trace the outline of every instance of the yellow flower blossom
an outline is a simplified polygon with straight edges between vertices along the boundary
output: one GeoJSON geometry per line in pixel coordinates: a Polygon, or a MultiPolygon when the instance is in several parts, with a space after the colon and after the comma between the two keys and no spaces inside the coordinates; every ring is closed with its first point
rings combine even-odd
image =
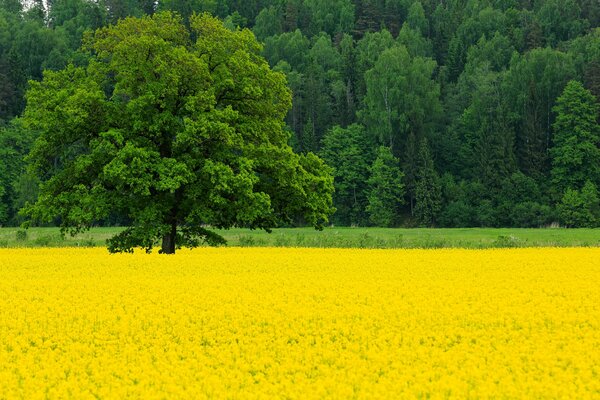
{"type": "Polygon", "coordinates": [[[171,258],[155,254],[109,255],[102,249],[0,249],[0,399],[222,399],[483,398],[599,398],[600,390],[600,249],[430,250],[366,250],[246,248],[184,250],[171,258]]]}

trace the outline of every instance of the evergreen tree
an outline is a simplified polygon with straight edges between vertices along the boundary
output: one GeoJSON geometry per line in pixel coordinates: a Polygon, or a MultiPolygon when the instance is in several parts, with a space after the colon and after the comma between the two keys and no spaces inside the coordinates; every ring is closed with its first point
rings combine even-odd
{"type": "Polygon", "coordinates": [[[356,98],[357,70],[356,72],[356,51],[353,38],[349,35],[345,34],[339,44],[339,51],[342,61],[342,72],[341,74],[343,86],[345,90],[345,101],[341,111],[342,117],[342,126],[347,126],[354,122],[355,122],[356,106],[357,99],[356,98]]]}
{"type": "Polygon", "coordinates": [[[429,22],[425,16],[425,12],[422,5],[420,1],[416,1],[410,6],[406,22],[409,27],[417,31],[425,37],[429,37],[429,22]]]}
{"type": "Polygon", "coordinates": [[[0,9],[5,11],[14,15],[19,15],[23,10],[23,5],[21,1],[17,0],[0,0],[0,9]]]}
{"type": "Polygon", "coordinates": [[[545,0],[537,12],[536,16],[544,35],[547,44],[554,46],[559,42],[575,38],[583,32],[587,27],[588,21],[581,18],[581,8],[576,0],[545,0]]]}
{"type": "Polygon", "coordinates": [[[598,186],[590,181],[586,181],[586,182],[581,190],[581,196],[583,203],[583,207],[589,214],[588,218],[584,226],[588,227],[595,228],[600,226],[600,196],[598,190],[598,186]]]}
{"type": "Polygon", "coordinates": [[[447,57],[449,44],[452,37],[453,28],[451,15],[443,3],[437,4],[437,6],[431,18],[432,22],[431,24],[432,38],[434,49],[435,58],[439,65],[444,64],[447,57]]]}
{"type": "Polygon", "coordinates": [[[304,5],[310,13],[311,19],[310,30],[313,34],[317,34],[321,32],[325,32],[333,36],[344,33],[351,33],[354,27],[355,13],[354,5],[351,0],[304,0],[304,5]]]}
{"type": "Polygon", "coordinates": [[[429,148],[426,138],[420,142],[418,159],[419,165],[417,173],[415,188],[415,198],[416,202],[414,212],[414,214],[420,226],[427,227],[435,226],[436,220],[441,209],[441,186],[439,177],[434,167],[433,159],[430,154],[429,148]]]}

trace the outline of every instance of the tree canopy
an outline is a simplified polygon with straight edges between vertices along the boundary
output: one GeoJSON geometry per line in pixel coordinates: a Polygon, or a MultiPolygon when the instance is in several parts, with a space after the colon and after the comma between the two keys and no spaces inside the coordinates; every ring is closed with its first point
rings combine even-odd
{"type": "MultiPolygon", "coordinates": [[[[192,81],[191,90],[216,82],[214,124],[234,124],[227,108],[229,76],[252,79],[238,55],[248,54],[250,64],[264,56],[272,71],[285,75],[287,88],[276,89],[271,79],[258,76],[257,85],[268,84],[271,94],[288,91],[287,107],[279,106],[270,121],[282,119],[281,139],[299,155],[299,163],[309,163],[310,153],[319,154],[334,170],[334,213],[330,222],[343,225],[378,225],[392,221],[393,226],[437,225],[447,227],[479,226],[536,227],[565,222],[565,204],[575,205],[588,179],[587,193],[600,186],[596,156],[600,143],[582,132],[597,132],[600,119],[600,3],[596,0],[450,0],[446,1],[412,0],[58,0],[48,1],[0,0],[0,224],[16,226],[24,219],[18,212],[25,203],[37,200],[37,181],[48,181],[47,173],[90,149],[86,141],[65,142],[62,155],[48,158],[49,169],[27,170],[22,164],[42,128],[24,122],[25,92],[45,91],[36,87],[43,79],[62,90],[60,108],[86,109],[90,113],[56,115],[56,129],[65,120],[71,125],[59,135],[74,135],[74,123],[131,135],[122,140],[136,143],[156,133],[156,126],[187,127],[209,112],[186,101],[181,111],[173,111],[176,93],[166,95],[161,88],[177,91],[185,86],[178,81],[192,81]],[[368,209],[374,187],[367,182],[381,171],[373,166],[381,146],[391,148],[393,158],[398,160],[403,190],[394,190],[397,202],[385,202],[379,210],[391,218],[373,220],[368,209]],[[195,21],[206,12],[222,21],[215,47],[207,49],[195,21]],[[141,18],[147,31],[142,40],[137,31],[121,35],[121,42],[109,38],[127,17],[141,18]],[[209,64],[220,57],[219,49],[235,52],[230,65],[206,72],[193,58],[209,64]],[[178,28],[149,28],[149,22],[164,12],[177,12],[178,28]],[[165,49],[176,49],[167,58],[157,44],[151,64],[142,58],[154,39],[167,34],[165,49]],[[578,81],[586,92],[558,105],[570,81],[578,81]],[[424,163],[419,155],[422,140],[427,140],[430,162],[424,163]],[[117,75],[112,56],[131,72],[117,75]],[[163,119],[158,118],[157,97],[162,94],[163,119]],[[424,218],[423,210],[435,210],[434,219],[424,218]],[[126,58],[126,43],[132,44],[131,54],[126,58]],[[156,73],[155,85],[144,81],[156,73]],[[92,34],[99,29],[106,38],[92,34]]],[[[123,210],[94,222],[100,225],[130,226],[123,210]]],[[[294,226],[311,223],[308,217],[293,218],[289,212],[287,225],[294,226]]],[[[188,181],[184,172],[168,168],[174,180],[188,181]]],[[[248,111],[248,102],[238,101],[231,111],[248,111]]],[[[273,203],[278,195],[253,185],[257,192],[268,194],[273,203]]],[[[583,218],[569,218],[569,226],[581,226],[583,218]]],[[[250,121],[237,119],[235,125],[250,127],[250,121]]],[[[253,169],[253,175],[262,179],[267,173],[253,169]]],[[[61,224],[62,216],[48,224],[61,224]]],[[[40,104],[50,104],[51,94],[40,104]]]]}
{"type": "Polygon", "coordinates": [[[600,127],[597,122],[599,107],[592,93],[585,89],[581,83],[576,81],[571,81],[566,86],[562,95],[558,98],[555,109],[557,116],[554,126],[554,146],[551,151],[552,161],[551,175],[554,189],[557,194],[561,195],[568,189],[580,190],[588,180],[596,185],[600,184],[600,138],[600,127]]]}
{"type": "Polygon", "coordinates": [[[296,155],[288,145],[288,134],[284,127],[284,119],[290,107],[291,96],[283,74],[272,71],[260,54],[261,46],[249,30],[229,30],[218,20],[206,14],[191,16],[188,29],[177,14],[166,12],[140,18],[127,18],[87,36],[83,48],[90,61],[84,66],[70,65],[59,71],[45,71],[42,82],[31,82],[24,119],[27,126],[40,133],[27,160],[43,180],[39,200],[25,211],[34,220],[51,221],[58,217],[61,228],[74,234],[115,213],[129,221],[128,228],[108,241],[110,252],[130,251],[137,246],[150,250],[162,239],[162,253],[174,253],[178,247],[222,243],[223,239],[207,227],[224,228],[238,226],[267,229],[302,218],[308,224],[321,227],[332,212],[333,179],[324,163],[312,153],[296,155]]]}

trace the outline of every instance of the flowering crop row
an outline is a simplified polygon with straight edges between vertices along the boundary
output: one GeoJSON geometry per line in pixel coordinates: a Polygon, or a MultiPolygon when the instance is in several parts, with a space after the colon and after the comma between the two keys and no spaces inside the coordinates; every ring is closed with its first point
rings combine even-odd
{"type": "Polygon", "coordinates": [[[234,399],[287,398],[581,398],[600,397],[600,249],[434,250],[219,249],[184,251],[173,257],[143,254],[110,256],[102,249],[36,249],[0,250],[0,399],[95,398],[230,398],[234,399]]]}

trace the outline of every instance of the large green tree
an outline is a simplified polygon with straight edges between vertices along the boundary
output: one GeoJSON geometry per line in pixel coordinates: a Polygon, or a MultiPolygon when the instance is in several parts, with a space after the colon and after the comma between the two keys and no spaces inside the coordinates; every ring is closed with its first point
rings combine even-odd
{"type": "Polygon", "coordinates": [[[552,162],[552,168],[551,173],[554,192],[561,197],[567,189],[580,190],[588,179],[596,185],[600,183],[600,126],[597,120],[598,111],[599,107],[594,96],[577,81],[570,81],[557,101],[557,106],[553,109],[557,114],[556,120],[553,126],[554,132],[554,146],[551,150],[552,162]]]}
{"type": "Polygon", "coordinates": [[[49,220],[59,216],[62,230],[75,234],[116,212],[131,220],[131,226],[108,241],[110,252],[131,251],[135,247],[142,247],[149,251],[160,242],[162,253],[174,253],[178,247],[223,243],[223,239],[206,227],[223,228],[241,226],[268,230],[282,222],[290,222],[300,217],[306,223],[320,227],[332,212],[333,179],[324,163],[313,154],[296,155],[287,144],[288,137],[283,120],[290,107],[290,94],[283,75],[272,71],[260,55],[261,47],[249,30],[230,31],[218,20],[205,14],[191,17],[189,31],[178,16],[165,12],[150,17],[125,19],[88,37],[84,49],[90,52],[90,63],[85,67],[72,66],[57,72],[45,72],[43,82],[31,82],[24,118],[28,126],[41,132],[28,159],[43,180],[39,200],[25,212],[34,220],[49,220]]]}

